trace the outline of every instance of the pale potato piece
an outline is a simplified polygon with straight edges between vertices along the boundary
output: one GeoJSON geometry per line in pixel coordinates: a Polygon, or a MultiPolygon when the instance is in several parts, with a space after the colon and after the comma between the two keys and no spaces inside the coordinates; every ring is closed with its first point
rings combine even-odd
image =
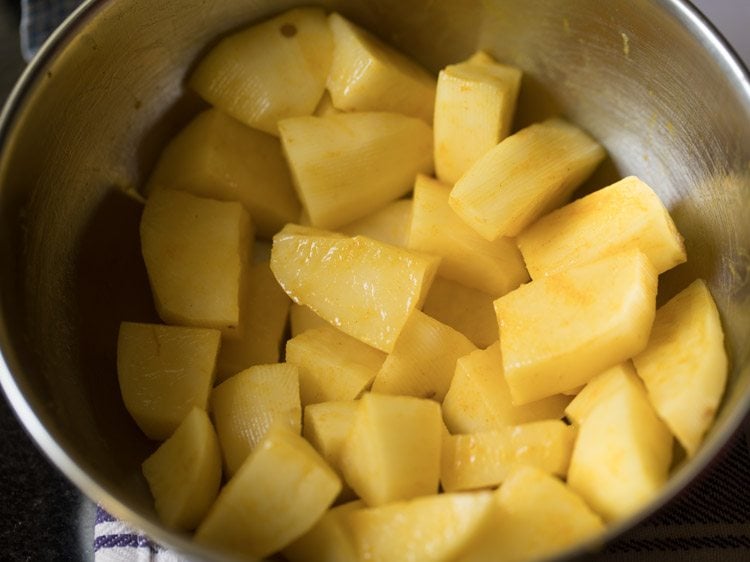
{"type": "Polygon", "coordinates": [[[541,216],[565,202],[575,189],[586,180],[605,156],[605,151],[600,145],[580,129],[560,119],[552,119],[527,127],[506,138],[483,156],[457,181],[450,195],[450,205],[463,220],[487,240],[494,240],[502,236],[513,237],[541,216]]]}
{"type": "Polygon", "coordinates": [[[333,41],[324,10],[318,8],[296,8],[224,38],[203,57],[189,79],[189,86],[208,102],[248,125],[274,135],[278,134],[277,123],[280,119],[313,114],[322,96],[333,55],[333,41]]]}
{"type": "Polygon", "coordinates": [[[518,235],[518,244],[530,274],[535,279],[577,265],[591,262],[608,255],[631,249],[637,249],[646,254],[659,274],[687,260],[683,240],[663,203],[652,189],[637,177],[630,176],[573,202],[548,214],[518,235]]]}
{"type": "Polygon", "coordinates": [[[294,541],[283,550],[283,555],[291,562],[359,562],[355,547],[353,533],[350,522],[350,515],[356,511],[365,507],[363,502],[356,500],[334,507],[327,511],[307,533],[294,541]]]}
{"type": "Polygon", "coordinates": [[[438,275],[484,292],[496,298],[516,288],[529,279],[523,259],[514,240],[502,237],[490,242],[480,236],[457,215],[449,206],[450,186],[421,174],[415,179],[412,217],[408,247],[442,257],[438,275]]]}
{"type": "Polygon", "coordinates": [[[645,350],[633,358],[636,369],[645,384],[651,402],[658,413],[691,457],[695,454],[707,430],[713,421],[726,384],[728,361],[724,345],[724,336],[718,311],[704,280],[698,279],[657,310],[648,345],[645,350]]]}
{"type": "Polygon", "coordinates": [[[323,318],[346,333],[382,351],[390,352],[411,311],[422,305],[437,270],[439,258],[396,247],[359,236],[351,238],[305,227],[289,225],[274,237],[271,260],[271,269],[282,287],[295,302],[306,305],[323,318]]]}
{"type": "Polygon", "coordinates": [[[366,216],[410,192],[416,173],[432,173],[432,129],[421,120],[396,113],[369,112],[332,114],[322,117],[311,116],[286,119],[279,123],[282,145],[292,172],[293,180],[312,225],[317,227],[334,229],[366,216]]]}
{"type": "Polygon", "coordinates": [[[297,366],[285,363],[253,366],[233,376],[215,388],[211,395],[211,409],[222,450],[226,472],[229,477],[237,472],[247,456],[254,450],[273,426],[281,425],[298,434],[301,432],[301,422],[302,412],[299,396],[299,378],[297,366]]]}
{"type": "Polygon", "coordinates": [[[342,111],[334,107],[331,97],[328,91],[326,90],[320,100],[320,101],[313,114],[316,116],[325,116],[327,115],[341,113],[342,111]]]}
{"type": "Polygon", "coordinates": [[[286,427],[276,425],[266,436],[222,490],[195,534],[195,541],[221,550],[252,557],[264,557],[282,549],[311,529],[331,505],[341,489],[341,481],[307,441],[286,427]]]}
{"type": "Polygon", "coordinates": [[[197,527],[214,501],[219,492],[222,473],[222,462],[218,439],[211,422],[205,410],[194,407],[170,437],[151,455],[142,464],[142,470],[155,501],[155,507],[161,521],[167,526],[182,530],[191,530],[197,527]]]}
{"type": "Polygon", "coordinates": [[[240,322],[240,296],[252,250],[253,228],[248,212],[237,202],[224,202],[195,196],[186,192],[164,189],[153,193],[146,202],[140,226],[142,252],[158,313],[166,323],[222,329],[226,333],[236,332],[240,322]]]}
{"type": "Polygon", "coordinates": [[[568,419],[575,424],[579,425],[584,422],[586,418],[597,404],[608,397],[621,391],[624,384],[637,373],[629,360],[612,367],[597,375],[589,381],[565,409],[565,413],[568,419]]]}
{"type": "Polygon", "coordinates": [[[308,330],[325,326],[331,325],[313,311],[309,307],[292,302],[290,309],[290,322],[291,336],[294,337],[308,330]]]}
{"type": "Polygon", "coordinates": [[[259,236],[269,239],[287,223],[297,220],[301,206],[293,187],[290,173],[278,138],[246,126],[214,107],[202,112],[171,140],[162,152],[144,190],[147,195],[160,188],[183,190],[198,196],[227,201],[239,201],[250,214],[259,236]]]}
{"type": "Polygon", "coordinates": [[[359,559],[375,562],[410,562],[415,561],[450,562],[472,543],[484,528],[489,520],[492,511],[493,497],[489,491],[457,494],[441,494],[375,507],[360,509],[351,513],[349,519],[359,559]]]}
{"type": "Polygon", "coordinates": [[[560,420],[545,420],[469,434],[444,436],[442,453],[441,482],[443,489],[448,492],[470,490],[496,486],[502,483],[514,469],[521,465],[533,466],[550,473],[565,477],[567,471],[576,435],[576,429],[560,420]]]}
{"type": "Polygon", "coordinates": [[[428,123],[432,123],[436,84],[435,78],[413,61],[335,12],[328,17],[334,43],[333,56],[330,73],[327,79],[327,87],[335,107],[347,111],[391,111],[419,118],[428,123]]]}
{"type": "Polygon", "coordinates": [[[498,318],[504,373],[515,404],[523,404],[571,389],[587,382],[602,371],[623,361],[643,350],[646,346],[655,314],[657,276],[653,266],[646,256],[637,250],[612,256],[535,280],[495,301],[495,307],[498,318]]]}
{"type": "Polygon", "coordinates": [[[419,310],[414,310],[407,320],[392,350],[383,363],[372,384],[372,391],[377,393],[412,396],[432,399],[441,402],[450,386],[457,359],[474,351],[476,347],[463,334],[425,314],[419,310]]]}
{"type": "Polygon", "coordinates": [[[368,506],[377,506],[396,501],[437,493],[440,473],[440,454],[442,434],[442,423],[439,404],[433,401],[411,397],[383,395],[368,393],[359,400],[358,409],[353,426],[345,442],[341,453],[342,469],[347,482],[368,506]]]}
{"type": "Polygon", "coordinates": [[[120,391],[127,410],[144,433],[151,439],[164,440],[173,433],[193,407],[206,409],[215,374],[215,368],[221,335],[219,330],[121,322],[117,346],[117,368],[120,391]]]}
{"type": "Polygon", "coordinates": [[[341,227],[338,231],[351,236],[362,235],[386,243],[401,247],[407,247],[410,226],[411,224],[413,203],[412,199],[399,199],[366,216],[341,227]]]}
{"type": "Polygon", "coordinates": [[[513,405],[510,391],[504,377],[500,343],[496,342],[485,350],[478,350],[458,359],[451,385],[442,403],[443,417],[447,427],[454,434],[474,433],[498,429],[540,420],[560,420],[571,398],[558,394],[521,405],[513,405]]]}

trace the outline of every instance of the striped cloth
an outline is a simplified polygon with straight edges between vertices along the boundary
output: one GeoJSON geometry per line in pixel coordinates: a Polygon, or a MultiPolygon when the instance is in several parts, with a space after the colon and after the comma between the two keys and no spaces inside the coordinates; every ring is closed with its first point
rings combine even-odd
{"type": "Polygon", "coordinates": [[[21,0],[21,17],[20,30],[22,54],[26,62],[30,60],[47,38],[66,17],[80,4],[83,0],[21,0]]]}
{"type": "Polygon", "coordinates": [[[94,527],[94,550],[95,562],[188,562],[187,559],[155,543],[139,531],[105,511],[101,506],[97,506],[96,517],[94,527]]]}

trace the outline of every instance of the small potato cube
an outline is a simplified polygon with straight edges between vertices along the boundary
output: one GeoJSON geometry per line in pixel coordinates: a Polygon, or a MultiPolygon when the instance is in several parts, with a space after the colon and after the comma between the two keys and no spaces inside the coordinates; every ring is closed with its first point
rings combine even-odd
{"type": "Polygon", "coordinates": [[[590,194],[550,213],[521,233],[518,238],[518,243],[531,276],[535,279],[577,265],[591,262],[611,254],[636,248],[646,254],[659,274],[687,260],[683,241],[667,210],[655,192],[646,184],[636,177],[631,176],[590,194]]]}
{"type": "Polygon", "coordinates": [[[355,421],[342,450],[342,469],[347,482],[368,506],[377,506],[396,501],[437,493],[440,473],[440,453],[443,428],[439,406],[436,402],[412,397],[381,395],[367,393],[360,399],[355,421]]]}
{"type": "Polygon", "coordinates": [[[317,116],[323,117],[328,115],[333,114],[341,113],[342,111],[334,107],[331,97],[327,89],[323,94],[321,99],[313,114],[317,116]]]}
{"type": "Polygon", "coordinates": [[[189,86],[208,102],[246,124],[271,134],[278,134],[277,123],[282,118],[313,114],[322,96],[333,55],[333,41],[324,11],[319,8],[298,8],[228,36],[220,42],[201,60],[189,79],[189,86]]]}
{"type": "Polygon", "coordinates": [[[572,389],[587,382],[602,371],[623,361],[643,350],[647,343],[655,313],[657,274],[646,256],[638,251],[630,251],[535,280],[494,302],[498,319],[504,373],[515,404],[523,404],[572,389]]]}
{"type": "Polygon", "coordinates": [[[282,145],[292,172],[293,179],[312,226],[335,229],[378,210],[410,192],[416,173],[431,173],[433,167],[432,154],[432,129],[421,120],[396,113],[371,112],[334,114],[323,117],[314,116],[285,119],[279,123],[282,145]]]}
{"type": "Polygon", "coordinates": [[[327,84],[334,106],[343,111],[391,111],[419,118],[428,123],[432,123],[436,84],[435,78],[416,63],[364,30],[353,24],[338,14],[334,13],[328,16],[334,43],[333,58],[327,84]]]}
{"type": "Polygon", "coordinates": [[[150,456],[142,463],[142,470],[155,501],[155,507],[161,521],[169,527],[182,530],[191,530],[197,527],[218,495],[221,482],[222,470],[221,454],[217,437],[212,424],[205,410],[193,408],[171,436],[150,456]]]}
{"type": "Polygon", "coordinates": [[[562,204],[582,182],[586,180],[606,155],[601,146],[581,130],[559,119],[551,119],[541,123],[532,125],[506,138],[483,156],[457,181],[450,195],[450,205],[461,218],[487,240],[494,240],[502,236],[514,237],[539,217],[562,204]]]}
{"type": "Polygon", "coordinates": [[[568,405],[565,410],[566,416],[570,421],[577,425],[582,424],[593,409],[599,402],[621,391],[624,384],[637,373],[629,360],[608,369],[591,379],[568,405]]]}
{"type": "Polygon", "coordinates": [[[127,410],[144,433],[151,439],[164,440],[174,432],[193,407],[206,409],[214,379],[215,367],[221,336],[219,330],[123,322],[120,327],[117,348],[117,367],[120,390],[127,410]]]}
{"type": "Polygon", "coordinates": [[[508,426],[543,420],[558,420],[562,418],[565,407],[570,402],[570,398],[559,394],[517,406],[513,405],[509,388],[503,374],[503,367],[500,343],[497,342],[485,350],[478,350],[458,359],[450,388],[443,401],[442,407],[444,420],[449,430],[455,434],[474,433],[499,429],[508,426]]]}
{"type": "Polygon", "coordinates": [[[302,413],[299,397],[299,380],[297,367],[286,363],[254,366],[233,376],[215,388],[211,396],[211,409],[221,445],[227,473],[230,477],[237,472],[247,456],[252,452],[273,425],[282,425],[298,434],[301,432],[301,417],[302,413]]]}
{"type": "Polygon", "coordinates": [[[331,505],[341,489],[341,481],[307,441],[289,429],[279,425],[271,430],[222,490],[195,534],[195,541],[229,552],[260,559],[282,549],[311,529],[331,505]]]}
{"type": "Polygon", "coordinates": [[[372,391],[377,393],[412,396],[442,401],[451,384],[457,359],[476,350],[475,346],[462,334],[418,310],[414,310],[405,324],[392,352],[388,355],[373,382],[372,391]]]}
{"type": "Polygon", "coordinates": [[[358,562],[350,520],[351,514],[365,507],[362,501],[353,501],[334,507],[327,511],[307,533],[293,542],[283,550],[284,557],[291,562],[358,562]]]}
{"type": "Polygon", "coordinates": [[[648,345],[645,350],[633,358],[636,369],[645,384],[650,400],[659,416],[667,425],[690,456],[694,455],[714,418],[726,383],[728,363],[720,317],[713,299],[704,281],[699,279],[693,283],[657,310],[648,345]]]}
{"type": "Polygon", "coordinates": [[[198,197],[185,192],[164,189],[155,191],[147,200],[141,220],[140,229],[142,252],[158,313],[166,323],[222,329],[226,333],[236,332],[240,321],[240,296],[252,250],[253,228],[247,211],[238,202],[224,202],[198,197]]]}
{"type": "Polygon", "coordinates": [[[386,243],[401,247],[407,247],[409,233],[412,217],[412,209],[413,203],[412,199],[399,199],[372,213],[362,218],[341,227],[338,231],[351,236],[362,235],[386,243]]]}
{"type": "Polygon", "coordinates": [[[269,239],[287,223],[295,221],[300,213],[300,203],[294,191],[290,174],[278,138],[249,127],[213,108],[201,113],[173,138],[163,151],[145,189],[146,196],[160,188],[183,190],[198,196],[226,201],[239,201],[250,214],[259,236],[269,239]]]}
{"type": "Polygon", "coordinates": [[[470,61],[459,64],[450,65],[441,70],[438,77],[435,105],[434,125],[435,137],[435,160],[436,174],[439,179],[452,185],[480,158],[507,136],[511,128],[521,81],[522,73],[518,68],[489,61],[479,64],[470,61]]]}
{"type": "Polygon", "coordinates": [[[602,396],[580,425],[568,473],[568,485],[582,496],[587,503],[607,521],[611,522],[625,518],[643,507],[659,493],[667,478],[672,455],[672,436],[668,428],[658,417],[640,380],[634,374],[621,371],[616,375],[624,380],[614,384],[619,389],[612,394],[602,396]]]}
{"type": "Polygon", "coordinates": [[[309,307],[292,302],[290,309],[290,320],[291,336],[295,337],[308,330],[325,326],[331,325],[309,308],[309,307]]]}
{"type": "Polygon", "coordinates": [[[410,562],[415,561],[450,562],[470,545],[486,526],[491,516],[493,505],[493,495],[489,491],[457,494],[441,494],[375,507],[366,508],[354,511],[349,517],[359,559],[375,562],[410,562]]]}
{"type": "Polygon", "coordinates": [[[221,382],[233,375],[254,365],[275,363],[279,361],[281,344],[285,333],[291,300],[278,284],[270,269],[270,265],[267,261],[251,265],[246,276],[246,290],[243,294],[244,309],[241,314],[241,324],[236,337],[224,337],[217,361],[217,382],[221,382]]]}
{"type": "Polygon", "coordinates": [[[462,333],[479,348],[485,348],[498,340],[498,328],[493,303],[493,297],[478,290],[463,286],[459,283],[437,276],[434,280],[421,310],[426,314],[462,333]]]}
{"type": "Polygon", "coordinates": [[[319,328],[311,329],[289,340],[286,345],[286,361],[299,367],[300,399],[303,407],[309,404],[339,400],[353,400],[359,397],[369,386],[385,360],[386,354],[358,340],[331,326],[327,325],[319,328]]]}
{"type": "Polygon", "coordinates": [[[424,175],[418,175],[415,183],[413,211],[408,247],[442,257],[439,272],[441,276],[486,293],[497,298],[516,288],[529,279],[521,254],[513,240],[501,237],[491,242],[480,236],[457,215],[449,206],[450,187],[424,175]]]}
{"type": "Polygon", "coordinates": [[[274,237],[271,259],[271,269],[282,287],[295,302],[306,305],[323,318],[346,333],[382,351],[390,352],[411,311],[422,305],[437,270],[439,258],[381,243],[362,236],[351,238],[304,227],[289,225],[274,237]]]}
{"type": "Polygon", "coordinates": [[[448,492],[483,488],[497,486],[505,480],[514,468],[520,465],[531,465],[550,473],[564,477],[567,472],[576,435],[576,429],[559,420],[546,420],[470,434],[444,436],[442,457],[441,482],[444,490],[448,492]]]}

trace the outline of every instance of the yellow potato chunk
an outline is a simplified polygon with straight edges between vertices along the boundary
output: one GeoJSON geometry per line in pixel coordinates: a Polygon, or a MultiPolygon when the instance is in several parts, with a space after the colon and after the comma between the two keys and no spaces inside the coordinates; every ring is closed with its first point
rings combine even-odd
{"type": "Polygon", "coordinates": [[[340,113],[343,112],[334,107],[331,97],[327,89],[323,94],[323,95],[320,101],[313,114],[317,116],[325,116],[327,115],[340,113]]]}
{"type": "Polygon", "coordinates": [[[461,333],[418,310],[414,310],[404,326],[391,353],[387,357],[372,383],[372,391],[377,393],[412,396],[431,399],[441,402],[450,386],[458,358],[475,351],[476,347],[461,333]]]}
{"type": "Polygon", "coordinates": [[[529,279],[521,254],[513,240],[502,237],[490,242],[480,236],[453,211],[449,205],[450,187],[424,175],[418,175],[414,187],[413,212],[408,247],[442,257],[439,272],[441,276],[487,293],[497,298],[516,288],[529,279]]]}
{"type": "Polygon", "coordinates": [[[391,203],[367,216],[340,227],[339,231],[350,236],[362,235],[386,243],[401,247],[407,246],[412,216],[412,209],[413,203],[412,199],[400,199],[391,203]]]}
{"type": "Polygon", "coordinates": [[[667,210],[655,192],[637,177],[631,176],[590,194],[546,215],[519,235],[518,243],[531,276],[535,279],[577,265],[597,260],[607,255],[631,249],[638,249],[650,259],[659,274],[687,260],[683,240],[667,210]]]}
{"type": "Polygon", "coordinates": [[[342,452],[342,470],[348,483],[369,506],[375,506],[425,495],[437,493],[440,473],[440,456],[442,433],[440,406],[436,402],[412,397],[373,394],[367,393],[360,399],[354,424],[344,444],[342,452]]]}
{"type": "Polygon", "coordinates": [[[442,456],[441,481],[443,489],[448,492],[477,489],[497,486],[505,480],[514,468],[520,465],[529,465],[563,477],[567,473],[577,429],[559,420],[546,420],[475,433],[444,436],[442,456]]]}
{"type": "Polygon", "coordinates": [[[464,335],[479,348],[485,348],[498,340],[498,327],[493,304],[493,297],[478,290],[463,286],[459,283],[437,276],[431,286],[422,308],[424,313],[453,328],[464,335]]]}
{"type": "Polygon", "coordinates": [[[283,426],[275,426],[247,459],[223,489],[196,532],[195,541],[226,551],[252,557],[264,557],[282,549],[311,529],[331,505],[341,489],[339,478],[305,439],[283,426]]]}
{"type": "Polygon", "coordinates": [[[328,17],[334,43],[333,56],[330,73],[327,80],[327,87],[335,107],[345,111],[391,111],[419,118],[428,123],[432,123],[436,84],[434,77],[416,63],[364,30],[353,24],[338,14],[334,13],[328,17]]]}
{"type": "Polygon", "coordinates": [[[243,296],[244,302],[244,315],[241,311],[241,325],[238,331],[238,337],[227,337],[223,338],[217,362],[217,382],[221,382],[233,375],[254,365],[275,363],[279,361],[281,344],[285,334],[291,301],[278,284],[270,269],[270,263],[266,261],[250,265],[246,278],[246,291],[243,296]]]}
{"type": "Polygon", "coordinates": [[[185,192],[165,189],[156,191],[147,199],[140,225],[141,247],[157,311],[164,322],[171,324],[217,328],[232,332],[236,331],[240,321],[240,294],[252,250],[253,228],[247,211],[238,202],[224,202],[198,197],[185,192]]]}
{"type": "Polygon", "coordinates": [[[643,350],[647,343],[655,313],[657,275],[649,259],[637,250],[606,258],[533,281],[494,302],[499,324],[504,373],[515,404],[523,404],[572,389],[587,382],[602,371],[623,361],[643,350]]]}
{"type": "Polygon", "coordinates": [[[356,511],[362,509],[365,505],[360,501],[353,501],[332,508],[324,514],[318,522],[304,535],[293,542],[283,550],[284,557],[291,562],[358,562],[350,520],[350,515],[356,511]]]}
{"type": "Polygon", "coordinates": [[[559,420],[563,415],[566,406],[570,402],[570,398],[559,394],[517,406],[513,405],[509,388],[503,374],[502,356],[499,341],[484,350],[478,350],[458,359],[450,388],[443,401],[442,407],[444,420],[448,429],[455,434],[474,433],[498,429],[508,426],[543,420],[559,420]]]}
{"type": "Polygon", "coordinates": [[[279,123],[282,145],[292,172],[293,179],[312,226],[334,229],[366,216],[408,193],[411,189],[416,173],[432,173],[432,129],[421,120],[396,113],[369,112],[335,114],[322,117],[311,116],[286,119],[279,123]]]}
{"type": "Polygon", "coordinates": [[[358,340],[331,326],[327,326],[311,329],[289,340],[286,345],[286,361],[299,367],[300,399],[303,407],[307,405],[322,402],[342,400],[352,400],[359,397],[369,386],[385,360],[386,354],[358,340]]]}
{"type": "Polygon", "coordinates": [[[608,369],[591,379],[568,405],[565,410],[566,416],[573,423],[578,425],[582,424],[595,406],[604,399],[621,391],[624,384],[637,373],[629,360],[608,369]]]}
{"type": "Polygon", "coordinates": [[[117,348],[117,366],[119,386],[126,408],[141,430],[151,439],[164,440],[173,433],[193,407],[206,409],[214,378],[216,359],[220,343],[220,332],[214,329],[192,328],[123,322],[120,327],[117,348]]]}
{"type": "Polygon", "coordinates": [[[170,437],[150,456],[142,464],[142,470],[155,501],[155,507],[161,521],[169,527],[182,530],[191,530],[197,527],[218,495],[221,482],[222,470],[221,454],[217,437],[212,424],[205,410],[194,407],[170,437]]]}
{"type": "Polygon", "coordinates": [[[491,492],[468,493],[436,495],[375,507],[356,510],[349,517],[359,559],[375,562],[409,562],[414,561],[449,562],[466,549],[485,527],[492,513],[493,499],[491,492]]]}
{"type": "Polygon", "coordinates": [[[152,173],[145,188],[146,196],[161,187],[186,191],[198,196],[226,201],[239,201],[250,214],[259,236],[269,239],[287,223],[296,220],[300,212],[300,203],[294,191],[290,174],[278,138],[249,127],[213,108],[202,112],[171,140],[162,152],[156,167],[152,173]]]}
{"type": "Polygon", "coordinates": [[[480,158],[507,136],[511,128],[521,81],[522,73],[519,68],[487,61],[482,64],[469,61],[448,66],[439,72],[435,102],[434,128],[435,134],[435,162],[436,174],[439,179],[452,185],[480,158]]]}
{"type": "Polygon", "coordinates": [[[511,473],[495,495],[494,507],[490,517],[491,523],[463,556],[458,557],[457,562],[485,562],[489,560],[501,562],[522,562],[547,558],[587,540],[593,540],[605,530],[602,521],[586,504],[582,499],[557,478],[537,468],[529,466],[519,466],[511,473]]]}
{"type": "Polygon", "coordinates": [[[615,393],[602,396],[580,425],[568,473],[568,485],[583,497],[585,501],[607,521],[614,521],[627,517],[643,507],[657,495],[666,481],[672,454],[672,437],[666,425],[658,418],[642,384],[636,375],[621,370],[616,376],[622,378],[615,393]]]}
{"type": "Polygon", "coordinates": [[[704,281],[699,279],[658,309],[648,345],[644,351],[633,358],[636,369],[645,384],[650,399],[659,416],[667,425],[690,456],[694,455],[714,418],[726,383],[728,363],[720,317],[712,297],[704,281]]]}
{"type": "Polygon", "coordinates": [[[292,364],[280,363],[279,364],[254,366],[233,376],[215,388],[211,396],[211,409],[222,449],[226,471],[230,477],[237,472],[247,456],[254,450],[274,425],[281,425],[298,434],[301,432],[301,421],[302,411],[299,398],[299,383],[298,368],[292,364]]]}
{"type": "Polygon", "coordinates": [[[294,337],[308,330],[330,325],[313,311],[309,307],[292,302],[289,315],[290,319],[291,336],[294,337]]]}
{"type": "Polygon", "coordinates": [[[324,11],[319,8],[297,8],[266,21],[230,35],[217,44],[199,63],[189,80],[189,86],[208,102],[246,124],[271,134],[278,134],[277,121],[287,117],[310,115],[314,112],[323,94],[333,52],[333,42],[324,11]]]}
{"type": "Polygon", "coordinates": [[[271,268],[278,282],[295,302],[309,306],[317,314],[346,333],[384,352],[392,351],[396,340],[412,311],[423,303],[438,266],[439,258],[399,248],[359,236],[351,238],[293,226],[288,226],[274,237],[271,259],[271,268]]]}
{"type": "Polygon", "coordinates": [[[585,181],[605,156],[603,148],[583,131],[559,119],[552,119],[532,125],[506,138],[483,156],[457,181],[451,193],[450,204],[456,213],[484,238],[494,240],[502,236],[513,237],[538,218],[564,202],[581,183],[585,181]]]}

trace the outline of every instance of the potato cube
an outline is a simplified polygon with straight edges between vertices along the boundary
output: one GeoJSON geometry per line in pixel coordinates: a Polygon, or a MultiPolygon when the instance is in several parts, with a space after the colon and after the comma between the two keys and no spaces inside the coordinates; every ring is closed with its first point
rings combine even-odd
{"type": "Polygon", "coordinates": [[[376,211],[371,214],[343,226],[338,231],[351,236],[362,235],[386,243],[401,247],[407,246],[412,216],[412,209],[413,203],[412,199],[399,199],[376,211]]]}
{"type": "Polygon", "coordinates": [[[428,123],[432,122],[434,107],[436,83],[435,78],[413,61],[364,30],[353,24],[338,14],[334,13],[328,17],[334,41],[333,58],[327,84],[334,106],[345,111],[391,111],[419,118],[428,123]]]}
{"type": "Polygon", "coordinates": [[[493,241],[484,239],[458,217],[449,205],[450,187],[426,176],[418,175],[415,183],[413,211],[408,247],[442,257],[439,272],[441,276],[486,293],[496,298],[514,289],[529,279],[521,254],[513,240],[501,237],[493,241]]]}
{"type": "Polygon", "coordinates": [[[485,350],[478,350],[458,359],[450,388],[443,401],[442,408],[444,420],[451,433],[476,433],[535,421],[560,419],[571,398],[558,394],[517,406],[513,405],[509,388],[503,374],[503,367],[500,343],[497,342],[485,350]]]}
{"type": "Polygon", "coordinates": [[[196,532],[195,541],[226,551],[256,558],[264,557],[282,549],[311,529],[331,505],[341,489],[341,481],[307,441],[287,428],[277,424],[266,436],[223,489],[196,532]]]}
{"type": "Polygon", "coordinates": [[[266,261],[251,265],[246,276],[246,290],[243,295],[245,309],[241,312],[241,324],[236,337],[224,337],[217,361],[217,382],[221,382],[233,375],[254,365],[275,363],[279,361],[281,344],[284,337],[291,300],[278,284],[270,269],[270,263],[266,261]]]}
{"type": "Polygon", "coordinates": [[[217,437],[212,424],[205,410],[194,407],[170,437],[150,456],[142,464],[142,470],[155,501],[155,507],[161,521],[169,527],[182,530],[191,530],[197,527],[218,495],[221,482],[222,470],[221,454],[217,437]]]}
{"type": "Polygon", "coordinates": [[[657,495],[666,481],[672,455],[672,437],[666,425],[658,418],[638,377],[622,370],[615,375],[622,378],[615,393],[602,396],[580,425],[568,472],[568,485],[582,496],[587,503],[607,521],[614,521],[625,518],[643,507],[657,495]]]}
{"type": "Polygon", "coordinates": [[[294,337],[308,330],[330,325],[313,311],[309,307],[292,302],[290,309],[290,320],[291,336],[294,337]]]}
{"type": "Polygon", "coordinates": [[[142,251],[157,310],[162,320],[170,324],[218,328],[226,332],[235,332],[240,322],[240,295],[252,249],[253,228],[247,211],[238,202],[224,202],[198,197],[181,191],[162,189],[152,194],[146,202],[140,225],[142,251]]]}
{"type": "Polygon", "coordinates": [[[369,507],[425,495],[437,493],[440,473],[440,454],[443,429],[439,404],[433,401],[411,397],[382,395],[367,393],[360,399],[354,424],[344,444],[342,452],[342,469],[347,482],[369,507]]]}
{"type": "Polygon", "coordinates": [[[326,116],[332,114],[342,113],[342,111],[334,107],[331,97],[328,91],[326,90],[320,100],[313,114],[316,116],[326,116]]]}
{"type": "Polygon", "coordinates": [[[269,239],[287,223],[295,221],[300,213],[300,203],[294,190],[290,173],[278,138],[249,127],[215,109],[209,109],[201,113],[173,138],[163,151],[145,189],[146,196],[160,188],[183,190],[198,196],[226,201],[239,201],[250,214],[259,236],[269,239]]]}
{"type": "Polygon", "coordinates": [[[683,241],[667,210],[655,192],[646,184],[636,177],[631,176],[590,194],[550,213],[521,233],[518,238],[518,243],[531,276],[535,279],[577,265],[591,262],[611,254],[631,249],[639,249],[652,261],[657,273],[661,273],[687,260],[683,241]]]}
{"type": "Polygon", "coordinates": [[[559,420],[546,420],[475,433],[445,436],[443,442],[441,477],[442,488],[447,492],[476,489],[497,486],[505,480],[514,468],[520,465],[529,465],[560,476],[566,476],[576,434],[576,429],[559,420]]]}
{"type": "Polygon", "coordinates": [[[333,41],[324,11],[319,8],[297,8],[228,36],[216,45],[199,63],[189,80],[189,86],[208,102],[246,124],[271,134],[278,134],[277,121],[287,117],[310,115],[314,112],[324,91],[333,53],[333,41]]]}
{"type": "Polygon", "coordinates": [[[602,371],[623,361],[643,350],[647,343],[655,313],[657,275],[648,258],[638,251],[629,251],[535,280],[494,302],[498,318],[504,373],[515,404],[523,404],[572,389],[587,382],[602,371]]]}
{"type": "Polygon", "coordinates": [[[667,425],[690,456],[694,455],[704,436],[714,419],[726,383],[728,363],[723,341],[724,337],[718,310],[704,281],[699,279],[658,309],[648,344],[645,350],[633,358],[636,369],[645,384],[650,399],[659,416],[667,425]]]}
{"type": "Polygon", "coordinates": [[[366,216],[408,193],[412,188],[415,174],[432,172],[432,129],[421,120],[395,113],[372,113],[337,113],[323,117],[310,116],[286,119],[279,123],[282,145],[292,172],[293,179],[312,226],[334,229],[366,216]]]}
{"type": "Polygon", "coordinates": [[[327,234],[297,226],[288,226],[274,237],[271,261],[271,269],[282,287],[295,302],[306,305],[323,318],[346,333],[382,351],[390,352],[411,311],[423,303],[439,263],[438,258],[399,248],[359,236],[352,238],[327,234]]]}
{"type": "Polygon", "coordinates": [[[142,431],[151,439],[164,440],[174,432],[194,406],[206,410],[214,378],[216,359],[220,343],[220,331],[212,329],[193,328],[124,322],[120,326],[117,348],[117,366],[119,386],[126,408],[142,431]]]}
{"type": "Polygon", "coordinates": [[[522,76],[521,69],[488,61],[480,65],[469,61],[460,64],[450,65],[439,72],[435,102],[434,128],[435,136],[435,162],[436,174],[439,179],[452,185],[480,158],[494,147],[510,133],[522,76]]]}
{"type": "Polygon", "coordinates": [[[621,391],[623,385],[636,374],[632,364],[629,360],[608,369],[591,379],[568,405],[565,410],[567,418],[576,425],[580,425],[599,402],[621,391]]]}
{"type": "Polygon", "coordinates": [[[393,348],[374,379],[372,386],[372,392],[387,394],[405,395],[442,401],[451,384],[457,359],[476,350],[475,346],[461,333],[418,310],[414,310],[406,323],[393,348]]]}
{"type": "Polygon", "coordinates": [[[281,363],[279,364],[254,366],[233,376],[215,388],[211,396],[211,409],[222,449],[226,471],[230,477],[237,472],[247,456],[257,447],[272,426],[281,425],[299,434],[301,430],[301,419],[302,413],[299,397],[299,383],[298,368],[292,364],[281,363]]]}
{"type": "Polygon", "coordinates": [[[494,240],[502,236],[514,237],[535,220],[563,203],[581,183],[585,181],[605,156],[603,148],[581,130],[559,119],[552,119],[532,125],[506,138],[483,156],[457,181],[450,195],[450,205],[461,218],[486,239],[494,240]]]}
{"type": "Polygon", "coordinates": [[[329,509],[306,534],[294,541],[283,550],[284,557],[291,562],[358,562],[353,533],[349,519],[351,514],[364,507],[364,503],[360,501],[352,501],[329,509]]]}
{"type": "Polygon", "coordinates": [[[434,495],[377,507],[366,508],[354,511],[349,517],[359,558],[374,562],[451,561],[472,543],[486,526],[492,513],[493,497],[491,492],[477,492],[471,493],[434,495]]]}

